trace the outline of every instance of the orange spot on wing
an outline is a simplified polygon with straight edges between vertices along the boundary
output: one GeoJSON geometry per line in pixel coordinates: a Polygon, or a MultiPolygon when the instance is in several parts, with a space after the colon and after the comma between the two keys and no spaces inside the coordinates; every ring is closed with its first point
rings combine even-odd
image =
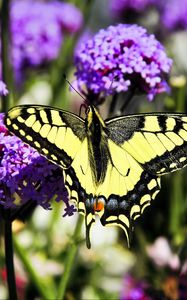
{"type": "Polygon", "coordinates": [[[100,212],[101,211],[104,209],[104,202],[102,200],[98,199],[97,198],[94,202],[94,211],[100,212]]]}

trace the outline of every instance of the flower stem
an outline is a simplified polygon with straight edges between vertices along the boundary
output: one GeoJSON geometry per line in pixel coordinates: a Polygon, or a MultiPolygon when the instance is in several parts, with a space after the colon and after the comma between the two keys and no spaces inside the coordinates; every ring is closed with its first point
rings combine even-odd
{"type": "MultiPolygon", "coordinates": [[[[174,237],[178,236],[181,231],[182,226],[185,219],[184,201],[185,197],[184,188],[185,177],[186,177],[184,172],[181,171],[173,175],[171,189],[170,211],[169,220],[169,228],[170,232],[174,237]]],[[[178,91],[177,95],[176,104],[176,111],[179,112],[184,112],[185,110],[186,96],[185,98],[186,90],[185,92],[186,87],[181,87],[178,91]]]]}
{"type": "Polygon", "coordinates": [[[12,98],[12,71],[11,66],[9,60],[10,37],[9,18],[9,12],[10,0],[4,0],[2,1],[1,12],[0,20],[1,34],[1,51],[2,71],[2,79],[7,86],[10,93],[6,96],[2,96],[2,105],[1,107],[2,111],[6,112],[11,105],[10,101],[12,98]]]}
{"type": "Polygon", "coordinates": [[[17,300],[16,283],[15,279],[15,275],[13,259],[13,251],[12,232],[12,222],[8,219],[10,218],[6,218],[4,222],[4,231],[5,249],[5,257],[6,265],[7,277],[8,291],[9,295],[9,299],[13,300],[17,300]]]}
{"type": "Polygon", "coordinates": [[[56,298],[57,299],[64,299],[65,294],[66,290],[68,284],[72,269],[75,258],[78,248],[78,240],[80,235],[80,231],[82,226],[83,219],[82,216],[79,216],[76,226],[74,234],[72,238],[73,241],[72,242],[70,245],[67,256],[65,265],[65,269],[63,274],[62,279],[60,283],[58,292],[56,298]]]}
{"type": "Polygon", "coordinates": [[[181,227],[184,220],[184,197],[183,182],[184,174],[182,171],[178,173],[174,175],[173,175],[171,187],[171,192],[169,220],[169,230],[170,234],[175,236],[175,238],[177,234],[178,236],[181,231],[181,227]]]}
{"type": "Polygon", "coordinates": [[[31,261],[29,257],[28,256],[27,252],[20,244],[16,238],[14,238],[14,242],[16,254],[17,254],[24,266],[25,270],[26,270],[29,277],[34,286],[36,287],[39,293],[43,300],[53,299],[54,298],[49,289],[41,282],[41,278],[38,275],[34,267],[33,266],[31,261]]]}
{"type": "Polygon", "coordinates": [[[67,106],[66,98],[63,98],[64,92],[65,94],[65,89],[67,84],[63,76],[59,76],[59,74],[63,74],[62,73],[67,75],[69,70],[69,67],[71,64],[72,59],[73,55],[73,51],[75,44],[75,37],[70,36],[66,36],[63,43],[58,59],[53,63],[50,76],[52,88],[52,96],[51,103],[53,106],[57,106],[61,107],[62,103],[64,108],[65,107],[67,106]]]}
{"type": "Polygon", "coordinates": [[[181,87],[180,87],[177,92],[177,100],[176,98],[177,103],[176,108],[177,108],[177,112],[185,112],[186,98],[186,85],[181,87]]]}

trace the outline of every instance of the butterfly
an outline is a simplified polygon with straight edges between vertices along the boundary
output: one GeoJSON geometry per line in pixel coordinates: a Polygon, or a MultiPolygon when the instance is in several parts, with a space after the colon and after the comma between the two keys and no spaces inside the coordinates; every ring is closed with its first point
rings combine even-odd
{"type": "Polygon", "coordinates": [[[76,202],[79,212],[85,216],[87,248],[91,248],[90,235],[90,229],[95,221],[95,216],[99,215],[102,226],[116,225],[122,228],[126,234],[128,245],[130,234],[134,225],[134,220],[140,216],[155,197],[160,190],[160,176],[178,170],[187,165],[187,115],[178,113],[156,113],[121,116],[108,119],[104,121],[95,106],[89,106],[84,119],[70,112],[46,106],[24,105],[10,109],[5,118],[5,124],[10,131],[34,148],[48,159],[62,168],[66,187],[69,195],[69,199],[76,202]]]}

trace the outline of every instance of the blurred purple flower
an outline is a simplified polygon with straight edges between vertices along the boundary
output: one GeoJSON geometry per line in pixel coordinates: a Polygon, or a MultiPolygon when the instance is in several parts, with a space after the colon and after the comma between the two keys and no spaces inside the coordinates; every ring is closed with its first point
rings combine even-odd
{"type": "Polygon", "coordinates": [[[129,275],[126,275],[123,280],[123,284],[121,293],[120,298],[120,300],[151,300],[151,299],[146,293],[147,284],[142,281],[139,281],[129,275]]]}
{"type": "Polygon", "coordinates": [[[81,27],[83,22],[83,18],[81,12],[76,7],[71,4],[55,1],[48,2],[32,0],[14,0],[11,4],[11,9],[10,13],[11,21],[12,45],[12,56],[13,66],[17,76],[19,77],[23,68],[30,66],[35,67],[41,66],[57,57],[63,41],[63,32],[73,33],[77,32],[81,27]]]}
{"type": "Polygon", "coordinates": [[[145,9],[146,9],[152,5],[155,0],[110,0],[109,7],[111,14],[117,17],[119,17],[128,14],[130,10],[131,11],[138,13],[141,13],[145,11],[145,9]]]}
{"type": "Polygon", "coordinates": [[[8,94],[8,90],[6,85],[1,79],[0,82],[0,96],[6,96],[8,94]]]}
{"type": "Polygon", "coordinates": [[[16,136],[10,135],[3,122],[4,114],[0,114],[0,196],[0,204],[5,208],[14,208],[27,202],[28,201],[34,201],[46,209],[51,209],[50,200],[54,197],[56,197],[56,201],[62,201],[66,204],[65,215],[72,215],[75,211],[69,203],[68,195],[64,183],[62,170],[56,165],[51,163],[43,157],[39,155],[37,151],[25,144],[18,138],[16,136]]]}
{"type": "Polygon", "coordinates": [[[78,8],[76,8],[73,4],[69,3],[59,2],[55,1],[54,0],[53,5],[55,4],[56,17],[63,31],[65,31],[69,33],[74,33],[78,32],[83,24],[83,17],[81,13],[78,8]]]}
{"type": "Polygon", "coordinates": [[[172,63],[172,59],[168,58],[163,47],[159,41],[157,41],[154,35],[149,35],[145,28],[135,25],[120,24],[116,26],[110,26],[106,29],[101,30],[91,39],[81,45],[79,51],[76,52],[75,59],[77,85],[81,92],[85,94],[83,90],[83,86],[86,86],[87,92],[86,90],[87,95],[94,94],[96,99],[131,89],[135,89],[147,93],[149,100],[153,100],[154,96],[157,94],[168,90],[169,88],[164,78],[169,73],[172,63]]]}
{"type": "MultiPolygon", "coordinates": [[[[179,2],[178,0],[168,0],[164,1],[162,0],[160,6],[160,10],[161,18],[162,22],[167,29],[172,30],[187,29],[187,0],[183,0],[179,2]]],[[[158,6],[159,4],[160,0],[159,2],[158,0],[158,6]]]]}

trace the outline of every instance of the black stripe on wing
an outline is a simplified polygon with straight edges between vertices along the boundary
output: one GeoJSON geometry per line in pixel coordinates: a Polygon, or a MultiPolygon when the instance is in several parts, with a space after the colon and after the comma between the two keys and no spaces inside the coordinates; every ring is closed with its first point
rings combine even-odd
{"type": "Polygon", "coordinates": [[[106,130],[108,137],[114,141],[118,145],[125,149],[130,154],[141,164],[143,168],[155,175],[160,175],[175,171],[184,167],[187,165],[187,115],[183,114],[157,113],[159,114],[142,114],[116,118],[106,121],[107,128],[106,130]]]}
{"type": "Polygon", "coordinates": [[[128,243],[129,245],[131,238],[130,234],[131,234],[133,228],[134,220],[140,216],[143,212],[146,207],[150,205],[152,200],[155,199],[156,195],[160,190],[160,179],[156,177],[145,171],[141,175],[140,179],[135,186],[133,190],[128,192],[125,196],[114,195],[110,195],[109,199],[105,199],[106,203],[104,213],[101,218],[102,225],[116,225],[122,227],[126,234],[128,243]]]}
{"type": "Polygon", "coordinates": [[[26,143],[33,147],[41,154],[45,156],[50,160],[59,165],[63,167],[69,167],[73,159],[71,155],[72,152],[75,156],[77,141],[79,146],[85,137],[85,131],[84,120],[73,114],[65,111],[43,106],[21,106],[15,107],[9,111],[5,118],[5,123],[8,129],[13,133],[20,138],[26,143]],[[50,133],[54,132],[49,139],[50,133]],[[45,129],[48,125],[45,136],[45,129]],[[63,143],[63,139],[66,141],[63,143]],[[75,136],[77,139],[76,141],[75,136]]]}
{"type": "Polygon", "coordinates": [[[153,174],[162,175],[178,170],[186,166],[187,164],[187,142],[184,142],[184,144],[180,146],[175,146],[175,148],[174,149],[170,151],[166,151],[162,156],[158,156],[147,162],[143,165],[143,167],[153,174]]]}

